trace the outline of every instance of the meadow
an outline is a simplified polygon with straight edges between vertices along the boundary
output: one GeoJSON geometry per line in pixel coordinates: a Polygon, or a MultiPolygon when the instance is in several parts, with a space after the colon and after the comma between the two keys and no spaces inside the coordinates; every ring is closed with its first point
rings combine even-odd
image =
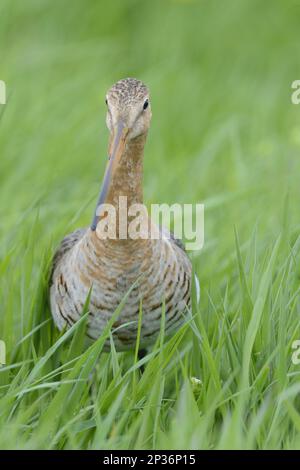
{"type": "Polygon", "coordinates": [[[115,0],[111,2],[87,0],[0,0],[0,77],[7,85],[7,104],[0,106],[0,339],[6,343],[6,365],[0,367],[0,449],[300,449],[300,364],[292,364],[293,342],[300,339],[300,217],[300,106],[291,104],[291,82],[300,78],[299,1],[218,0],[115,0]],[[201,304],[193,303],[192,315],[172,339],[165,340],[163,329],[156,344],[140,362],[135,351],[103,353],[103,340],[111,335],[109,327],[94,345],[86,346],[84,339],[84,319],[62,335],[54,328],[49,311],[47,285],[50,260],[60,240],[73,229],[90,224],[105,164],[108,134],[105,124],[105,92],[114,82],[129,75],[143,80],[150,87],[153,117],[145,155],[144,195],[146,203],[205,203],[205,242],[203,250],[190,254],[201,285],[201,304]]]}

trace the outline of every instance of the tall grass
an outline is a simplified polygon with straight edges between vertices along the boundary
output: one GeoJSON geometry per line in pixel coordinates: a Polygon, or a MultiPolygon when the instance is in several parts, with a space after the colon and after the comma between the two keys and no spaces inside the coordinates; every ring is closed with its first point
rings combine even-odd
{"type": "Polygon", "coordinates": [[[0,369],[0,448],[118,449],[135,448],[257,448],[300,448],[299,365],[292,365],[292,342],[300,337],[299,314],[299,250],[300,246],[299,193],[300,107],[291,105],[291,82],[299,77],[299,4],[295,1],[252,1],[116,0],[112,2],[44,0],[2,0],[0,7],[0,79],[7,83],[8,104],[0,107],[0,146],[1,150],[0,206],[0,337],[7,345],[7,365],[0,369]],[[84,340],[85,319],[61,335],[53,327],[47,302],[47,275],[51,256],[60,239],[74,227],[89,225],[105,164],[107,139],[104,98],[106,89],[117,79],[133,75],[147,82],[152,92],[153,122],[145,154],[145,202],[205,202],[205,247],[191,256],[202,287],[201,305],[195,305],[185,326],[167,342],[163,336],[140,363],[135,353],[102,352],[103,340],[110,335],[109,328],[97,342],[87,347],[84,340]]]}

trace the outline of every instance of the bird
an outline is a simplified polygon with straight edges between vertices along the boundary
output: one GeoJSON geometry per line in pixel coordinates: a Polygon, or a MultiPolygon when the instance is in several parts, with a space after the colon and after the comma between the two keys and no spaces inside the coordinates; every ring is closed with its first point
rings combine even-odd
{"type": "MultiPolygon", "coordinates": [[[[144,349],[154,344],[160,333],[163,310],[165,321],[165,335],[172,335],[186,320],[186,314],[191,306],[192,265],[181,241],[165,228],[157,225],[145,214],[147,233],[159,233],[159,237],[142,236],[134,238],[121,236],[119,224],[114,237],[102,237],[103,233],[98,230],[108,212],[101,212],[101,208],[110,206],[115,209],[119,221],[121,217],[119,202],[121,197],[126,198],[128,207],[143,204],[143,171],[144,149],[152,115],[149,89],[143,82],[135,78],[127,78],[117,81],[107,92],[105,102],[107,107],[106,122],[109,132],[108,157],[104,176],[92,223],[89,227],[76,230],[64,238],[53,257],[50,279],[50,307],[54,322],[60,331],[70,327],[80,319],[88,296],[89,298],[87,329],[86,334],[92,340],[97,340],[123,299],[122,308],[112,327],[112,337],[116,351],[124,351],[136,348],[139,314],[142,309],[140,332],[140,348],[144,349]]],[[[106,339],[104,350],[109,351],[111,347],[111,339],[106,339]]],[[[124,224],[127,232],[132,217],[124,224]]]]}

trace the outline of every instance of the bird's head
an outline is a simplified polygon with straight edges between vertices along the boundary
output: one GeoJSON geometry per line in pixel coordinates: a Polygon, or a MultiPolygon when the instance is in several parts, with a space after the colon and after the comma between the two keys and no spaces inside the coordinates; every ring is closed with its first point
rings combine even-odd
{"type": "Polygon", "coordinates": [[[148,89],[144,83],[134,78],[127,78],[119,81],[113,85],[107,93],[106,98],[107,111],[106,122],[114,142],[113,148],[118,144],[117,137],[122,135],[126,140],[130,140],[147,133],[150,125],[151,115],[151,109],[148,89]]]}

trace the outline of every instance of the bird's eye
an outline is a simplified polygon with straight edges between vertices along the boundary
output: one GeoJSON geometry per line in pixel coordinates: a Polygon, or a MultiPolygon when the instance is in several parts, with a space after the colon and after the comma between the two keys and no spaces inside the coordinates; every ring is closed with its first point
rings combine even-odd
{"type": "Polygon", "coordinates": [[[109,100],[105,99],[105,104],[108,105],[108,101],[109,100]]]}
{"type": "Polygon", "coordinates": [[[144,103],[143,108],[144,110],[147,109],[147,108],[149,104],[149,102],[147,98],[144,103]]]}

